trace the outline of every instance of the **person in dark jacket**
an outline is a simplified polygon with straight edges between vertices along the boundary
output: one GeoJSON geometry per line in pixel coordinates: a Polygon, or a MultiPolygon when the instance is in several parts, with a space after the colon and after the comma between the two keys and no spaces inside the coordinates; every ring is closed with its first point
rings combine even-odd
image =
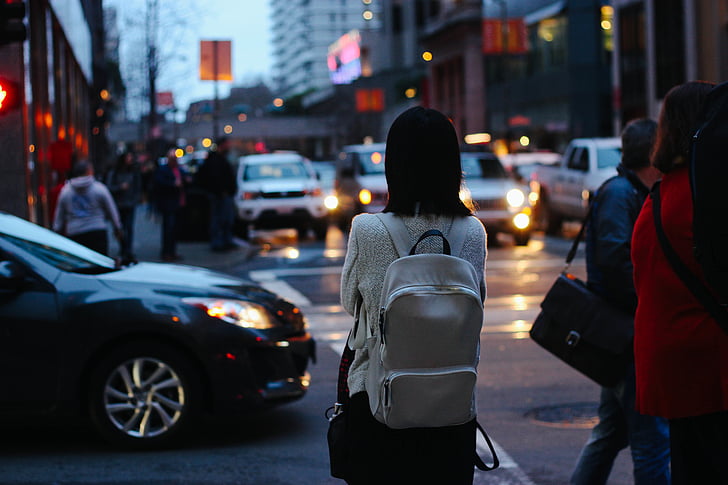
{"type": "Polygon", "coordinates": [[[179,164],[174,149],[170,149],[167,154],[167,163],[159,165],[155,171],[153,184],[155,207],[162,217],[161,250],[161,260],[169,262],[183,259],[176,251],[177,241],[177,219],[180,208],[184,207],[186,203],[185,185],[189,182],[189,177],[179,164]]]}
{"type": "Polygon", "coordinates": [[[233,227],[235,214],[234,199],[237,189],[236,176],[227,158],[231,145],[231,140],[226,137],[221,137],[216,142],[216,148],[210,151],[205,161],[201,166],[197,175],[197,180],[201,188],[207,192],[209,198],[210,216],[210,243],[212,251],[224,251],[238,247],[233,240],[233,227]]]}
{"type": "Polygon", "coordinates": [[[120,155],[115,165],[107,175],[106,184],[113,197],[119,211],[122,226],[121,253],[122,261],[131,261],[136,260],[133,251],[133,234],[136,207],[142,199],[142,183],[140,170],[133,152],[127,152],[120,155]]]}
{"type": "MultiPolygon", "coordinates": [[[[655,139],[656,123],[648,119],[638,119],[627,124],[622,134],[622,161],[618,168],[618,175],[606,181],[598,190],[592,203],[592,213],[588,224],[586,241],[587,283],[592,290],[623,311],[634,314],[637,306],[637,298],[633,281],[633,269],[631,259],[631,243],[633,227],[651,187],[658,179],[660,174],[650,163],[649,155],[655,139]]],[[[616,457],[621,450],[629,445],[631,451],[635,485],[669,485],[670,479],[669,426],[665,419],[640,414],[635,409],[635,371],[633,362],[625,372],[624,379],[613,388],[602,388],[598,413],[600,422],[593,428],[590,438],[582,450],[571,480],[573,485],[597,485],[606,483],[616,457]]]]}

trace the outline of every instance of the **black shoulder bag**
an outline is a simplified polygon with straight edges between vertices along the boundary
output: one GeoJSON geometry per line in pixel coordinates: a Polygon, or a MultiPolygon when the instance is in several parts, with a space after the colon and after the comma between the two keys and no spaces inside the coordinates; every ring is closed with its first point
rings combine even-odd
{"type": "Polygon", "coordinates": [[[632,348],[634,329],[634,317],[609,303],[603,298],[590,290],[584,282],[568,271],[592,213],[592,204],[566,258],[566,266],[541,303],[541,310],[530,331],[531,338],[541,346],[572,367],[604,387],[613,387],[625,376],[628,364],[632,359],[632,348]]]}

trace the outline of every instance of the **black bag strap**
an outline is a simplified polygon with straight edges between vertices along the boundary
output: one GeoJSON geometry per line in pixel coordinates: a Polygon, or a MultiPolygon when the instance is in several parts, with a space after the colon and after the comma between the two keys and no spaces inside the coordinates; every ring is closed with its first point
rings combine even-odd
{"type": "Polygon", "coordinates": [[[585,233],[586,228],[589,220],[592,214],[593,202],[591,202],[588,209],[587,213],[582,223],[579,231],[573,242],[571,247],[567,255],[566,260],[566,267],[564,270],[565,273],[566,271],[575,257],[579,244],[585,233]]]}
{"type": "Polygon", "coordinates": [[[355,319],[353,328],[351,329],[345,342],[340,361],[338,373],[337,388],[337,403],[342,405],[348,403],[349,399],[348,378],[349,369],[355,357],[355,350],[349,346],[350,339],[357,333],[360,322],[360,308],[363,303],[361,295],[358,295],[355,304],[355,319]]]}
{"type": "Polygon", "coordinates": [[[485,471],[490,471],[494,470],[499,467],[499,460],[492,442],[484,429],[480,423],[476,420],[477,431],[479,431],[484,438],[492,456],[493,465],[487,465],[482,459],[479,455],[476,447],[475,456],[475,466],[479,469],[485,471]]]}
{"type": "Polygon", "coordinates": [[[711,315],[725,333],[728,334],[728,310],[718,303],[718,302],[707,287],[685,264],[680,258],[669,241],[664,231],[661,215],[660,188],[660,181],[654,185],[652,192],[653,214],[654,224],[660,244],[665,255],[673,270],[686,286],[711,315]]]}

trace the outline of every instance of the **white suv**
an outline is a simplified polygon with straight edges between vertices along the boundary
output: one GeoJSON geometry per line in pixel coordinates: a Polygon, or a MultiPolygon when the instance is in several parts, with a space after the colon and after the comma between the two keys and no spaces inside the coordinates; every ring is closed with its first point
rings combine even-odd
{"type": "Polygon", "coordinates": [[[238,190],[235,200],[238,232],[241,237],[247,238],[250,225],[262,229],[295,228],[298,232],[299,238],[304,238],[311,228],[319,241],[325,239],[328,226],[324,197],[316,173],[308,159],[294,152],[274,152],[274,153],[251,155],[241,157],[237,172],[238,190]]]}

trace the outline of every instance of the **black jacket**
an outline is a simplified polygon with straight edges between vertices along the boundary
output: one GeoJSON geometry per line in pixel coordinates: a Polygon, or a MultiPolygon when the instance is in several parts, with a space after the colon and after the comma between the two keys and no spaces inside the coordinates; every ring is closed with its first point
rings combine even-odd
{"type": "Polygon", "coordinates": [[[619,175],[611,178],[603,183],[597,191],[592,202],[592,214],[587,226],[586,245],[587,281],[590,288],[618,307],[632,314],[636,311],[637,299],[633,281],[633,268],[631,260],[631,243],[633,228],[649,190],[639,179],[636,174],[620,165],[618,169],[619,175]]]}
{"type": "Polygon", "coordinates": [[[216,152],[211,151],[197,173],[196,182],[203,189],[209,193],[218,196],[234,196],[237,190],[237,184],[235,175],[231,165],[225,157],[216,152]]]}

